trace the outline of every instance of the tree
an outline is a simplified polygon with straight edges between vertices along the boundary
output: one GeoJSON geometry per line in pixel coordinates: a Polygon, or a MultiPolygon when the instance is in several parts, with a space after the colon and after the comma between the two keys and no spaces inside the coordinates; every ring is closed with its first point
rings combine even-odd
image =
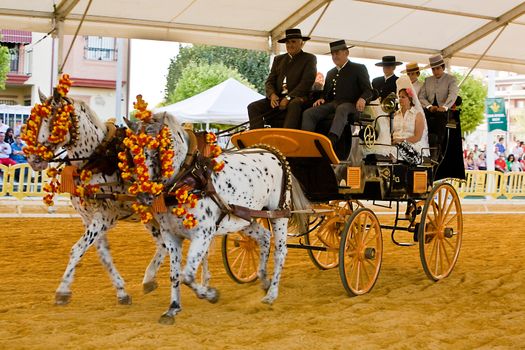
{"type": "Polygon", "coordinates": [[[9,50],[8,48],[4,46],[0,46],[0,89],[5,89],[5,82],[7,79],[7,74],[9,71],[10,58],[9,54],[9,50]]]}
{"type": "Polygon", "coordinates": [[[165,91],[165,99],[167,100],[177,86],[179,80],[185,67],[190,63],[194,63],[198,64],[203,63],[210,64],[221,63],[225,66],[236,70],[254,86],[258,92],[264,93],[264,82],[269,72],[269,54],[265,52],[243,49],[224,47],[200,45],[192,46],[179,46],[179,52],[177,56],[172,59],[168,70],[167,81],[165,91]]]}
{"type": "MultiPolygon", "coordinates": [[[[485,100],[487,96],[487,88],[481,79],[470,76],[463,82],[460,88],[459,94],[462,98],[462,103],[460,107],[461,111],[461,129],[463,134],[474,131],[477,127],[484,122],[485,118],[484,111],[485,113],[485,100]]],[[[457,79],[459,85],[464,76],[459,73],[454,73],[457,79]]]]}
{"type": "Polygon", "coordinates": [[[189,63],[182,72],[175,89],[168,97],[167,104],[174,103],[183,100],[206,90],[230,78],[234,78],[249,87],[253,89],[253,86],[235,69],[229,68],[222,64],[202,64],[189,63]]]}
{"type": "MultiPolygon", "coordinates": [[[[484,112],[485,110],[485,99],[487,96],[487,87],[484,85],[482,80],[471,75],[464,81],[460,88],[458,94],[462,99],[462,104],[459,108],[461,109],[461,129],[463,134],[474,131],[477,127],[484,122],[485,118],[484,112]]],[[[453,74],[456,77],[458,85],[463,79],[463,74],[454,71],[453,74]]],[[[431,74],[423,70],[420,79],[422,81],[431,74]]]]}

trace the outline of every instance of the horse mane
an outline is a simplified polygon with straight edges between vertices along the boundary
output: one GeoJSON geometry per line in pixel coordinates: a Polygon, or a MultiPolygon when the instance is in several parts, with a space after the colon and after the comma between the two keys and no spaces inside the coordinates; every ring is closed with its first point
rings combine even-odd
{"type": "MultiPolygon", "coordinates": [[[[98,116],[95,111],[92,110],[87,103],[81,100],[73,100],[73,103],[84,109],[86,112],[87,116],[94,125],[98,128],[103,129],[101,130],[106,130],[107,128],[105,124],[98,116]]],[[[78,113],[77,111],[77,115],[78,117],[78,113]]]]}

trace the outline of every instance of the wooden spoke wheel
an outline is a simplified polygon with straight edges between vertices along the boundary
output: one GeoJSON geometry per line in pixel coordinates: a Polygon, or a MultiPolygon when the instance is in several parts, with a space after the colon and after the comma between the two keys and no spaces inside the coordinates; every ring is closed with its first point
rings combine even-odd
{"type": "MultiPolygon", "coordinates": [[[[257,278],[257,274],[260,250],[256,241],[240,232],[236,232],[230,234],[224,235],[222,239],[222,253],[223,263],[227,273],[231,279],[240,284],[254,282],[257,278]]],[[[265,219],[257,219],[264,227],[269,228],[269,222],[265,219]]]]}
{"type": "Polygon", "coordinates": [[[322,209],[332,209],[334,211],[322,217],[322,222],[319,227],[305,236],[305,243],[310,246],[322,247],[328,250],[314,250],[310,249],[307,251],[310,258],[316,267],[323,270],[334,268],[338,266],[339,262],[339,249],[341,238],[341,234],[345,224],[345,218],[352,213],[348,203],[341,207],[338,202],[327,206],[323,206],[322,209]]]}
{"type": "Polygon", "coordinates": [[[451,273],[457,261],[461,245],[463,232],[463,221],[461,205],[458,195],[453,186],[447,183],[440,183],[435,185],[429,194],[424,206],[420,223],[418,230],[418,237],[420,256],[423,268],[430,280],[437,281],[446,277],[451,273]]]}
{"type": "Polygon", "coordinates": [[[350,296],[355,296],[367,293],[372,289],[377,280],[382,263],[383,243],[380,224],[375,214],[369,208],[360,208],[353,213],[348,219],[342,234],[339,256],[339,270],[341,279],[344,287],[350,296]]]}

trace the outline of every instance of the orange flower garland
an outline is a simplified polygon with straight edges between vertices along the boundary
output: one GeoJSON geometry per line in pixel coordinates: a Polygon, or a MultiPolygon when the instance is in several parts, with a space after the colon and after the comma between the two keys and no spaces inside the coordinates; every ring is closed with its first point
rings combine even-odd
{"type": "MultiPolygon", "coordinates": [[[[160,154],[161,168],[161,176],[164,178],[170,178],[174,173],[173,164],[174,152],[172,148],[172,135],[170,130],[167,126],[163,126],[156,138],[141,132],[135,135],[129,128],[126,132],[126,137],[123,142],[131,154],[133,161],[133,167],[128,161],[128,156],[127,152],[119,152],[118,157],[119,161],[118,166],[121,171],[121,175],[124,180],[129,181],[134,180],[128,190],[129,194],[136,195],[139,193],[150,193],[155,196],[159,195],[164,190],[164,185],[150,180],[149,170],[145,162],[146,160],[144,149],[147,147],[151,149],[158,149],[160,154]]],[[[146,109],[148,104],[143,100],[141,95],[138,95],[134,106],[137,110],[136,117],[146,123],[151,121],[151,112],[146,109]]],[[[153,217],[149,208],[137,202],[132,205],[133,210],[141,217],[141,222],[148,223],[153,217]]]]}
{"type": "MultiPolygon", "coordinates": [[[[198,225],[198,221],[195,216],[187,211],[187,208],[195,208],[198,202],[198,196],[190,192],[193,188],[186,186],[182,186],[175,191],[175,195],[177,199],[178,203],[176,207],[172,209],[172,213],[183,219],[184,228],[191,229],[198,225]]],[[[213,133],[206,133],[206,141],[210,146],[210,153],[212,158],[218,157],[222,152],[221,147],[215,144],[217,141],[217,136],[213,133]]],[[[224,161],[217,162],[217,159],[212,159],[211,163],[214,171],[219,172],[223,169],[225,165],[224,161]]]]}
{"type": "MultiPolygon", "coordinates": [[[[21,136],[26,145],[23,149],[24,154],[28,156],[33,154],[38,156],[45,160],[51,159],[55,153],[48,147],[38,143],[38,136],[43,119],[50,118],[52,112],[51,103],[47,101],[41,104],[36,104],[31,111],[31,115],[28,119],[21,136]]],[[[78,134],[76,130],[78,124],[74,116],[75,111],[73,105],[64,101],[56,110],[55,117],[50,128],[50,134],[47,140],[53,144],[61,144],[69,133],[72,142],[76,141],[78,134]]],[[[56,89],[61,96],[65,97],[70,89],[72,82],[66,73],[60,79],[56,89]]]]}
{"type": "Polygon", "coordinates": [[[80,174],[80,178],[81,184],[76,186],[75,190],[73,194],[74,196],[78,196],[82,199],[86,197],[94,194],[99,191],[100,187],[98,184],[90,184],[92,177],[92,171],[83,169],[80,174]]]}
{"type": "Polygon", "coordinates": [[[51,206],[55,205],[54,204],[54,197],[57,192],[60,185],[58,178],[59,173],[61,173],[57,169],[52,167],[47,169],[46,174],[50,179],[49,183],[48,183],[43,186],[43,190],[48,193],[43,197],[43,201],[46,205],[51,206]]]}

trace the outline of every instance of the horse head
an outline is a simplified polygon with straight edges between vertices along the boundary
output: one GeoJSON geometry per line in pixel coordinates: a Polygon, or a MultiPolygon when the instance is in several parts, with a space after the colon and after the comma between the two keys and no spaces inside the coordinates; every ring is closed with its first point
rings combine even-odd
{"type": "Polygon", "coordinates": [[[28,145],[26,153],[28,164],[36,171],[40,171],[46,169],[50,160],[55,157],[58,150],[67,145],[75,141],[76,136],[71,133],[77,127],[77,123],[73,106],[73,100],[60,94],[55,87],[52,97],[47,97],[39,90],[40,99],[42,103],[36,105],[32,110],[31,116],[26,125],[23,135],[24,140],[28,145]]]}
{"type": "Polygon", "coordinates": [[[151,190],[151,186],[155,186],[164,185],[169,179],[163,178],[162,167],[161,141],[159,141],[159,136],[165,126],[164,121],[164,115],[156,115],[146,121],[140,120],[135,122],[124,118],[125,122],[134,135],[136,140],[149,140],[146,144],[142,146],[143,157],[134,157],[135,167],[137,173],[135,175],[142,185],[138,186],[137,199],[142,205],[150,206],[158,194],[151,190]],[[137,164],[137,160],[140,163],[144,164],[137,164]]]}

